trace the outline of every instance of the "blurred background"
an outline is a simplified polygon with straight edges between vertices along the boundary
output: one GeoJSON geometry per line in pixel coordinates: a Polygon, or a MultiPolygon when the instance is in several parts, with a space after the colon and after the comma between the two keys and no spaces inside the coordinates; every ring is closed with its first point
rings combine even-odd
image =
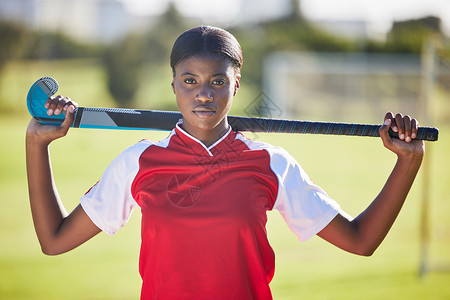
{"type": "MultiPolygon", "coordinates": [[[[241,86],[232,108],[234,115],[371,123],[381,123],[386,111],[399,111],[416,116],[423,126],[434,126],[440,129],[439,142],[427,143],[426,159],[403,211],[384,243],[372,258],[360,258],[343,252],[315,238],[301,245],[276,213],[269,213],[268,234],[277,255],[277,269],[271,285],[275,299],[450,299],[450,243],[449,196],[450,61],[450,2],[445,0],[374,1],[340,0],[233,0],[218,2],[202,0],[120,0],[0,0],[0,252],[0,299],[135,299],[139,298],[140,282],[137,265],[139,253],[139,212],[135,212],[129,224],[113,238],[101,235],[70,253],[55,258],[42,255],[34,232],[28,202],[25,168],[24,137],[29,118],[24,101],[29,88],[39,77],[52,76],[60,83],[60,94],[69,96],[83,106],[124,107],[170,110],[177,109],[171,89],[170,49],[177,36],[189,28],[204,24],[222,27],[234,34],[241,44],[244,55],[241,86]]],[[[341,204],[342,208],[355,216],[364,209],[382,187],[395,161],[377,139],[346,137],[278,135],[247,133],[250,138],[282,146],[295,156],[313,179],[341,204]]],[[[157,140],[165,137],[167,132],[72,130],[68,137],[54,143],[51,148],[56,182],[68,211],[76,206],[81,195],[96,182],[110,161],[125,148],[143,138],[157,140]]]]}

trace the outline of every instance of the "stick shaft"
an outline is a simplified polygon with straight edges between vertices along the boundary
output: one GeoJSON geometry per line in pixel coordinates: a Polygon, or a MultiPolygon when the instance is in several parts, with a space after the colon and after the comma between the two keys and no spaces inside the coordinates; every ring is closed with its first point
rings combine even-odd
{"type": "MultiPolygon", "coordinates": [[[[172,130],[180,119],[182,119],[182,115],[178,112],[125,109],[99,108],[81,107],[76,110],[74,123],[73,127],[82,128],[125,129],[143,129],[166,130],[172,130]]],[[[377,137],[379,136],[379,129],[381,125],[323,122],[319,122],[288,120],[264,118],[256,118],[228,116],[229,123],[235,131],[287,133],[318,134],[377,137]]],[[[417,135],[417,139],[431,141],[436,141],[438,138],[438,129],[433,127],[419,127],[417,135]]],[[[397,133],[390,131],[391,137],[398,137],[397,133]]]]}

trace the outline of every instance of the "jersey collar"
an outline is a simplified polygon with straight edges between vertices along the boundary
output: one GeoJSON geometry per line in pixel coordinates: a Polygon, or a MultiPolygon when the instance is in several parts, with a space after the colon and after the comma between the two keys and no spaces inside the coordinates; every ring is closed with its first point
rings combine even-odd
{"type": "Polygon", "coordinates": [[[177,135],[181,138],[186,145],[190,146],[195,147],[195,152],[197,149],[202,150],[207,152],[209,156],[214,156],[219,155],[232,150],[231,143],[236,139],[236,133],[233,132],[230,124],[228,127],[228,131],[212,145],[208,147],[202,142],[181,128],[182,122],[179,122],[176,126],[174,130],[177,135]]]}

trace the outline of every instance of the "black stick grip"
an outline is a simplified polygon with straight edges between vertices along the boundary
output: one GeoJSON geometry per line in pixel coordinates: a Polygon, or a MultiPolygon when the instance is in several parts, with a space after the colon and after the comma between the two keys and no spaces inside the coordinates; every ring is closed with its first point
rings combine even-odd
{"type": "MultiPolygon", "coordinates": [[[[324,122],[318,122],[302,121],[259,118],[233,117],[229,117],[229,122],[233,129],[239,131],[287,133],[319,134],[332,135],[362,136],[375,137],[379,137],[379,129],[382,125],[362,124],[324,122]]],[[[438,141],[438,129],[433,127],[419,127],[418,130],[416,139],[431,141],[438,141]]],[[[398,138],[398,134],[390,130],[389,132],[390,136],[398,138]]]]}

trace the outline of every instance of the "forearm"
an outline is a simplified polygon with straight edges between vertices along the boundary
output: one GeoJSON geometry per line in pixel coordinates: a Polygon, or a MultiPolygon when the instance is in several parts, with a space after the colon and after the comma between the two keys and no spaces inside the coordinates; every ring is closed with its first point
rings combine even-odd
{"type": "Polygon", "coordinates": [[[43,250],[50,244],[57,234],[62,223],[67,214],[60,200],[54,184],[49,156],[48,145],[43,142],[39,142],[37,138],[33,137],[27,136],[26,141],[26,160],[30,205],[34,224],[37,235],[43,250]]]}
{"type": "Polygon", "coordinates": [[[414,140],[417,133],[418,120],[399,114],[394,117],[390,112],[386,114],[384,124],[379,128],[380,136],[385,147],[393,152],[397,155],[397,162],[382,190],[369,206],[356,219],[347,218],[344,213],[338,214],[318,235],[333,244],[347,251],[362,255],[371,255],[378,247],[384,239],[398,215],[404,203],[420,167],[425,150],[423,141],[414,140]],[[394,139],[389,136],[388,131],[390,127],[399,134],[400,139],[394,139]]]}
{"type": "Polygon", "coordinates": [[[66,116],[64,121],[61,126],[43,125],[33,119],[29,123],[26,136],[26,160],[30,205],[35,229],[43,252],[51,255],[64,253],[80,245],[101,231],[92,221],[80,205],[79,205],[68,215],[61,202],[53,179],[48,147],[51,142],[66,135],[73,121],[73,114],[76,104],[66,97],[59,96],[47,100],[46,107],[53,112],[66,110],[66,116]]]}
{"type": "Polygon", "coordinates": [[[364,248],[364,252],[372,254],[384,239],[398,215],[403,205],[413,183],[421,164],[422,156],[417,157],[399,157],[395,166],[382,190],[365,211],[352,221],[352,224],[357,231],[358,238],[364,248]]]}

